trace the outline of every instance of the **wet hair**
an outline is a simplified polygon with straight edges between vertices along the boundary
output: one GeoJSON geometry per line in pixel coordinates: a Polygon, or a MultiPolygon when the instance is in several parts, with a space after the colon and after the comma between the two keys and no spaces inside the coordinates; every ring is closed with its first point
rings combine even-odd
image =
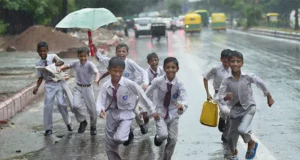
{"type": "Polygon", "coordinates": [[[77,50],[77,54],[80,55],[82,53],[90,54],[89,53],[89,49],[86,47],[81,47],[77,50]]]}
{"type": "Polygon", "coordinates": [[[221,58],[228,58],[231,52],[231,50],[229,49],[224,49],[221,53],[221,58]]]}
{"type": "Polygon", "coordinates": [[[121,43],[117,45],[116,48],[116,53],[117,51],[117,50],[124,47],[124,49],[125,47],[128,53],[129,49],[128,45],[125,44],[125,43],[121,43]]]}
{"type": "Polygon", "coordinates": [[[150,53],[147,55],[147,62],[151,61],[152,58],[157,58],[159,61],[159,59],[156,53],[154,52],[150,53]]]}
{"type": "Polygon", "coordinates": [[[48,51],[48,44],[44,41],[42,41],[38,43],[37,48],[37,52],[41,47],[45,47],[48,51]]]}
{"type": "Polygon", "coordinates": [[[125,62],[122,58],[118,57],[114,56],[116,57],[112,57],[109,61],[108,68],[109,69],[117,67],[125,68],[125,62]]]}
{"type": "Polygon", "coordinates": [[[165,68],[166,64],[169,64],[167,63],[173,62],[177,67],[178,68],[179,68],[179,64],[178,60],[174,57],[167,57],[164,61],[163,67],[165,68]]]}
{"type": "Polygon", "coordinates": [[[243,54],[241,52],[234,50],[236,51],[231,51],[229,55],[228,60],[229,60],[233,57],[235,57],[240,58],[243,62],[243,54]]]}

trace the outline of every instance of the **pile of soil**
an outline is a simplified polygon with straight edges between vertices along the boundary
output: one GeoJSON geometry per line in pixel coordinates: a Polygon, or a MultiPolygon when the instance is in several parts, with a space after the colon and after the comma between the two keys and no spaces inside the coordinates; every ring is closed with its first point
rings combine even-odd
{"type": "Polygon", "coordinates": [[[84,46],[86,46],[85,44],[81,42],[77,39],[69,35],[59,31],[53,30],[53,28],[49,27],[42,26],[36,25],[38,26],[34,26],[30,27],[23,32],[21,34],[16,36],[13,40],[9,42],[8,46],[13,46],[15,47],[17,51],[36,51],[37,44],[41,41],[43,41],[47,42],[49,46],[49,50],[54,52],[65,51],[69,49],[70,48],[76,48],[84,46]]]}

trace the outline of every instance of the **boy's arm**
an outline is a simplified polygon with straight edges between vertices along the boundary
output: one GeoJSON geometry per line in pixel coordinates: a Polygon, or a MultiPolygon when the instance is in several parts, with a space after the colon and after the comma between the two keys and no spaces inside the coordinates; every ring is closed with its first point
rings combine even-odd
{"type": "Polygon", "coordinates": [[[208,80],[213,79],[215,77],[216,73],[216,69],[215,67],[213,68],[206,73],[204,74],[203,75],[204,79],[203,77],[204,86],[207,94],[207,100],[211,100],[212,98],[212,97],[209,92],[208,85],[208,80]]]}
{"type": "Polygon", "coordinates": [[[43,77],[39,77],[37,81],[37,84],[33,91],[33,94],[36,94],[39,88],[39,87],[41,84],[43,80],[43,77]]]}
{"type": "Polygon", "coordinates": [[[179,92],[180,94],[178,98],[178,105],[177,103],[178,110],[178,114],[180,114],[180,115],[184,113],[188,107],[188,102],[187,93],[185,88],[182,83],[181,85],[180,83],[179,92]]]}
{"type": "Polygon", "coordinates": [[[54,55],[52,62],[53,60],[53,64],[54,62],[56,66],[60,66],[64,65],[64,61],[59,57],[55,54],[54,55]]]}
{"type": "MultiPolygon", "coordinates": [[[[102,86],[98,95],[96,102],[96,107],[97,115],[102,116],[99,114],[104,113],[105,113],[105,109],[107,96],[106,89],[104,86],[102,86]]],[[[100,117],[103,118],[105,117],[100,117]]]]}
{"type": "Polygon", "coordinates": [[[145,81],[143,81],[145,85],[146,83],[148,86],[149,82],[148,72],[146,68],[143,72],[144,74],[143,75],[143,79],[145,81]]]}
{"type": "Polygon", "coordinates": [[[156,89],[158,81],[157,82],[157,78],[156,78],[152,80],[151,84],[147,89],[145,92],[147,96],[147,97],[151,97],[153,95],[153,91],[156,89]]]}
{"type": "Polygon", "coordinates": [[[65,65],[63,65],[59,67],[58,72],[64,71],[68,69],[70,69],[70,67],[65,65]]]}
{"type": "Polygon", "coordinates": [[[130,83],[132,84],[130,85],[132,90],[139,96],[139,101],[140,99],[141,103],[145,104],[149,110],[151,115],[155,114],[156,112],[156,108],[150,100],[146,95],[145,93],[140,86],[136,83],[132,81],[130,83]]]}
{"type": "Polygon", "coordinates": [[[96,58],[98,61],[100,63],[104,65],[105,65],[106,69],[108,66],[110,58],[102,55],[103,53],[102,51],[100,54],[100,52],[95,46],[94,44],[94,50],[96,53],[96,58]]]}
{"type": "Polygon", "coordinates": [[[215,102],[223,104],[227,103],[225,101],[229,100],[227,97],[227,88],[228,82],[227,84],[227,79],[223,79],[222,83],[221,84],[217,94],[216,95],[214,99],[215,102]]]}
{"type": "Polygon", "coordinates": [[[90,66],[92,71],[94,72],[95,76],[94,82],[98,84],[99,85],[98,81],[99,83],[99,80],[100,74],[96,66],[96,65],[91,62],[90,64],[92,65],[90,66]]]}
{"type": "Polygon", "coordinates": [[[256,84],[256,86],[262,90],[265,96],[267,96],[267,102],[270,108],[274,103],[274,101],[270,93],[266,87],[262,79],[259,77],[253,74],[249,75],[246,75],[249,77],[247,77],[251,84],[252,83],[256,84]]]}

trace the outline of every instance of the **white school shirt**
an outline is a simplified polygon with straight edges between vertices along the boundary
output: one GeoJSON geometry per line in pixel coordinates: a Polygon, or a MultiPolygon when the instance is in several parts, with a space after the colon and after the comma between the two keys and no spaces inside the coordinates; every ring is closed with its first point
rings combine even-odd
{"type": "Polygon", "coordinates": [[[92,84],[93,82],[93,78],[94,76],[98,71],[97,67],[92,62],[88,60],[85,64],[81,64],[80,61],[81,60],[78,60],[73,62],[69,64],[68,63],[68,67],[72,69],[73,68],[76,72],[76,83],[83,84],[83,85],[92,84]]]}
{"type": "MultiPolygon", "coordinates": [[[[128,110],[132,111],[135,109],[137,97],[138,96],[140,101],[149,109],[151,114],[155,112],[155,107],[151,101],[148,98],[145,93],[140,86],[136,83],[126,78],[122,77],[121,78],[118,84],[119,86],[117,90],[117,105],[119,110],[128,110]]],[[[107,110],[111,108],[116,108],[116,102],[111,100],[113,100],[113,88],[115,88],[112,84],[110,79],[109,78],[102,86],[97,99],[96,103],[96,107],[98,115],[99,115],[101,111],[103,111],[107,110]]],[[[128,112],[130,113],[129,117],[135,116],[134,112],[128,112]]]]}
{"type": "Polygon", "coordinates": [[[207,80],[213,79],[213,86],[215,90],[219,90],[221,84],[223,79],[227,78],[230,74],[231,76],[231,70],[230,68],[226,69],[224,68],[223,64],[221,64],[219,65],[215,67],[214,67],[210,70],[204,74],[203,73],[203,77],[207,80]]]}
{"type": "MultiPolygon", "coordinates": [[[[139,84],[139,85],[143,83],[144,84],[148,84],[145,78],[144,74],[145,74],[143,69],[138,65],[137,64],[137,63],[132,60],[128,58],[127,58],[123,61],[125,61],[125,68],[123,74],[124,77],[129,79],[139,84]]],[[[100,61],[98,62],[104,64],[107,69],[108,67],[108,66],[110,58],[102,55],[98,50],[96,53],[97,60],[100,61]]]]}
{"type": "Polygon", "coordinates": [[[154,74],[157,73],[157,76],[156,77],[164,76],[165,74],[163,67],[159,66],[157,68],[157,72],[156,72],[153,70],[152,70],[150,66],[148,68],[144,70],[144,76],[147,76],[143,78],[147,81],[146,82],[147,85],[151,83],[151,81],[155,78],[153,74],[154,72],[154,74]]]}
{"type": "Polygon", "coordinates": [[[224,103],[224,98],[228,92],[232,93],[233,98],[232,100],[227,102],[228,106],[233,107],[239,101],[243,108],[246,110],[252,105],[256,105],[253,97],[253,93],[251,85],[252,83],[254,84],[263,91],[264,95],[266,96],[269,92],[261,78],[253,74],[247,74],[242,72],[240,77],[239,80],[235,80],[232,74],[227,78],[222,81],[221,85],[217,94],[215,98],[216,101],[224,103]]]}
{"type": "MultiPolygon", "coordinates": [[[[46,66],[46,61],[48,66],[49,65],[53,64],[53,61],[54,57],[57,61],[61,62],[65,62],[55,54],[47,54],[46,60],[41,59],[41,57],[36,63],[37,68],[39,66],[46,66]]],[[[54,75],[48,71],[47,70],[43,71],[42,72],[37,69],[36,70],[36,74],[38,77],[42,77],[45,81],[51,80],[50,76],[51,77],[54,75]]]]}
{"type": "Polygon", "coordinates": [[[181,104],[185,107],[183,107],[183,112],[179,113],[182,114],[186,110],[188,106],[188,102],[187,93],[185,88],[182,82],[176,77],[170,82],[166,77],[167,76],[160,76],[162,77],[155,78],[152,82],[151,84],[146,91],[147,96],[151,96],[153,93],[153,103],[155,104],[157,113],[159,113],[162,118],[166,117],[167,112],[167,108],[163,106],[164,102],[164,99],[167,92],[167,84],[170,83],[172,84],[171,93],[171,99],[170,104],[168,108],[169,114],[170,119],[171,119],[175,118],[178,114],[177,104],[181,104]]]}

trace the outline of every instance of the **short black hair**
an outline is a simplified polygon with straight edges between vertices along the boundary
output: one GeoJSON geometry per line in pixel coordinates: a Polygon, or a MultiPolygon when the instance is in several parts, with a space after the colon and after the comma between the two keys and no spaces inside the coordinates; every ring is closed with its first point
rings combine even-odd
{"type": "Polygon", "coordinates": [[[125,47],[128,53],[129,49],[128,45],[124,43],[121,43],[117,45],[116,48],[116,53],[117,51],[117,50],[124,47],[124,49],[125,47]]]}
{"type": "Polygon", "coordinates": [[[228,58],[230,54],[232,51],[229,49],[224,49],[221,53],[221,58],[228,58]]]}
{"type": "Polygon", "coordinates": [[[179,68],[179,64],[178,60],[174,57],[167,57],[164,61],[163,67],[165,68],[166,64],[172,62],[178,67],[176,68],[179,68]]]}
{"type": "Polygon", "coordinates": [[[147,62],[151,61],[152,58],[157,58],[159,61],[159,59],[156,53],[154,52],[150,53],[147,55],[147,62]]]}
{"type": "Polygon", "coordinates": [[[116,57],[112,57],[109,61],[108,69],[114,68],[117,67],[125,68],[125,61],[120,57],[114,56],[116,57]]]}
{"type": "Polygon", "coordinates": [[[78,47],[77,53],[78,55],[82,53],[86,53],[89,54],[89,49],[86,47],[80,47],[79,49],[78,47]]]}
{"type": "Polygon", "coordinates": [[[241,52],[234,50],[236,51],[231,51],[229,55],[229,59],[228,57],[229,61],[232,57],[235,57],[240,58],[243,62],[243,54],[241,52]]]}
{"type": "Polygon", "coordinates": [[[44,41],[40,41],[42,42],[39,42],[37,46],[37,50],[38,50],[42,47],[45,47],[48,51],[48,44],[44,41]]]}

